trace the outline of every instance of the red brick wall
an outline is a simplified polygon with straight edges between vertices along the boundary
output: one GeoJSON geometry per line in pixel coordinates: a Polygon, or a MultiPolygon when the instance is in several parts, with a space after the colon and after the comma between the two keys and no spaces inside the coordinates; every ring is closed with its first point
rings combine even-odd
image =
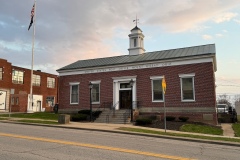
{"type": "Polygon", "coordinates": [[[59,97],[59,109],[74,109],[89,108],[89,90],[88,85],[89,81],[101,80],[100,86],[101,90],[100,101],[105,102],[113,101],[113,81],[112,77],[133,76],[137,76],[136,80],[137,92],[137,100],[142,101],[144,107],[163,107],[164,104],[161,102],[157,103],[152,101],[151,83],[150,76],[160,76],[165,75],[166,80],[167,84],[166,99],[166,106],[177,107],[215,107],[215,84],[213,67],[212,63],[200,63],[198,64],[194,64],[174,66],[165,67],[159,68],[155,68],[141,69],[121,71],[87,74],[67,76],[61,76],[59,84],[60,88],[59,97]],[[196,102],[181,102],[181,88],[179,74],[188,74],[190,73],[195,73],[195,96],[196,102]],[[75,105],[70,105],[70,89],[69,82],[80,82],[79,104],[75,105]]]}
{"type": "MultiPolygon", "coordinates": [[[[23,68],[16,66],[12,66],[11,63],[7,62],[7,60],[1,59],[0,60],[0,67],[4,67],[3,72],[4,70],[3,76],[3,80],[0,80],[0,88],[11,89],[15,89],[15,94],[11,96],[18,97],[20,102],[19,105],[16,105],[12,106],[14,110],[18,111],[23,112],[27,111],[27,94],[30,94],[31,74],[31,70],[29,69],[23,68]],[[25,72],[24,73],[24,77],[23,84],[16,84],[12,83],[12,71],[13,69],[21,71],[25,72]]],[[[40,75],[41,79],[41,86],[33,86],[33,94],[36,95],[42,95],[43,97],[42,107],[45,108],[46,106],[46,98],[47,96],[51,96],[55,97],[55,103],[58,103],[58,76],[56,75],[38,71],[33,71],[34,74],[39,75],[40,75]],[[47,77],[55,78],[55,88],[47,88],[47,77]]]]}
{"type": "Polygon", "coordinates": [[[0,88],[7,88],[7,89],[11,87],[11,82],[12,78],[10,73],[12,72],[11,63],[10,63],[6,61],[8,60],[0,59],[0,68],[3,68],[3,73],[4,71],[3,75],[3,79],[1,80],[0,81],[0,88]]]}

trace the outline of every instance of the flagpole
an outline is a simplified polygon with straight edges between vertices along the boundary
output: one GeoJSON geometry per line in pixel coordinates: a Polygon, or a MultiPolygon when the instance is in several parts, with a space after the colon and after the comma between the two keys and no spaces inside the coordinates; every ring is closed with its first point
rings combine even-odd
{"type": "Polygon", "coordinates": [[[33,86],[32,84],[33,78],[33,73],[34,57],[34,49],[35,33],[35,28],[36,12],[36,0],[34,2],[34,15],[33,19],[34,17],[33,24],[33,28],[32,43],[32,55],[31,70],[31,77],[30,92],[30,103],[29,107],[27,111],[28,113],[32,113],[33,111],[33,88],[32,90],[33,86]]]}

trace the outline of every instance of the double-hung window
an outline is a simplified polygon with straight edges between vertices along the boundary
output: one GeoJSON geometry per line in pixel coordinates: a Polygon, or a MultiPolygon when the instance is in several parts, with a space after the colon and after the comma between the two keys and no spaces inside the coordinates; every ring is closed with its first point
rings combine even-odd
{"type": "Polygon", "coordinates": [[[79,102],[79,84],[81,83],[77,82],[73,82],[75,83],[70,83],[70,104],[78,104],[79,102]]]}
{"type": "Polygon", "coordinates": [[[92,81],[91,83],[93,84],[93,88],[91,89],[92,103],[95,104],[99,104],[100,102],[100,81],[92,81]]]}
{"type": "Polygon", "coordinates": [[[40,86],[41,80],[41,79],[40,75],[37,75],[33,74],[33,77],[32,82],[33,86],[40,86]]]}
{"type": "Polygon", "coordinates": [[[12,70],[12,82],[16,84],[23,84],[24,72],[22,71],[16,70],[12,70]]]}
{"type": "Polygon", "coordinates": [[[47,77],[47,88],[55,88],[55,78],[47,77]]]}
{"type": "Polygon", "coordinates": [[[150,77],[152,86],[152,102],[163,102],[163,97],[162,82],[163,76],[152,76],[154,77],[150,77]]]}
{"type": "Polygon", "coordinates": [[[184,101],[188,102],[195,101],[195,95],[194,80],[195,74],[179,74],[181,86],[181,100],[184,101]]]}

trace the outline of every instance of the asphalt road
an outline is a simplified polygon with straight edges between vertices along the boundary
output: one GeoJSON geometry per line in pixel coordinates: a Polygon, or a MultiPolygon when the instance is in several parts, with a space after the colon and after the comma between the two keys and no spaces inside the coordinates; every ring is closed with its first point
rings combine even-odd
{"type": "Polygon", "coordinates": [[[108,160],[140,160],[171,159],[185,160],[189,159],[210,160],[240,160],[240,148],[228,146],[193,142],[189,142],[159,138],[147,137],[131,135],[81,130],[66,129],[50,127],[33,126],[17,124],[1,123],[0,121],[0,160],[46,160],[52,159],[55,160],[108,160]]]}

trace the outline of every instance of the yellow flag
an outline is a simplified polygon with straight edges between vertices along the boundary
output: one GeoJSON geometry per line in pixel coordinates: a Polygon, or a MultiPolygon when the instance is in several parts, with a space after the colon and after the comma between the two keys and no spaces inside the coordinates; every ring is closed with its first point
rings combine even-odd
{"type": "Polygon", "coordinates": [[[162,89],[165,95],[166,89],[166,83],[165,76],[163,76],[162,83],[162,89]]]}

